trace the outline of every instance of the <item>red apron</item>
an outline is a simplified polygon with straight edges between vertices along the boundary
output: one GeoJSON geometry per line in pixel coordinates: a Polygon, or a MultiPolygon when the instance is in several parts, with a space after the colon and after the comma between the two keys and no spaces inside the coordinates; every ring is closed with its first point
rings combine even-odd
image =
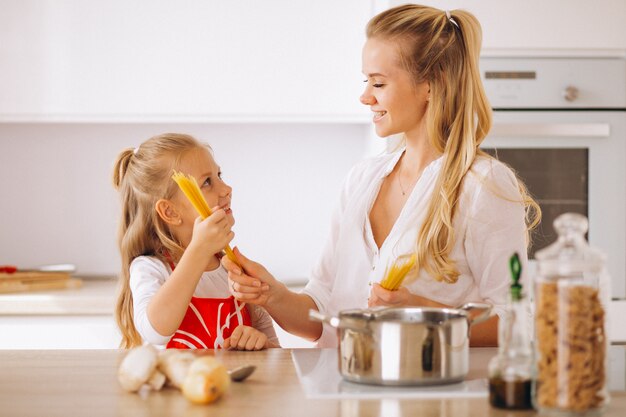
{"type": "MultiPolygon", "coordinates": [[[[240,303],[231,296],[227,298],[208,298],[192,297],[184,317],[178,329],[167,344],[165,348],[186,349],[215,349],[223,347],[224,340],[230,336],[235,328],[241,325],[251,326],[250,315],[244,303],[240,303]]],[[[170,260],[170,267],[174,270],[175,264],[170,260]]]]}
{"type": "Polygon", "coordinates": [[[166,348],[187,349],[214,349],[223,347],[224,340],[228,338],[236,327],[240,325],[251,325],[249,312],[244,304],[236,301],[232,296],[224,299],[192,297],[191,301],[184,317],[178,329],[167,344],[166,348]]]}

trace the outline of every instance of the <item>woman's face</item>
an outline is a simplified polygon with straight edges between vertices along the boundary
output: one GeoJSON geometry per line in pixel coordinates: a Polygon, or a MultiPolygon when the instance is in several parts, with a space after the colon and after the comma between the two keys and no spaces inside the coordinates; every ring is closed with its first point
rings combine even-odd
{"type": "MultiPolygon", "coordinates": [[[[220,167],[216,163],[208,149],[204,148],[195,148],[184,155],[180,162],[179,170],[184,173],[193,176],[197,181],[209,207],[213,209],[218,206],[226,211],[226,214],[232,218],[233,215],[230,207],[232,194],[232,188],[222,180],[220,167]]],[[[184,246],[187,246],[191,240],[194,222],[198,215],[192,204],[188,201],[184,194],[181,190],[177,190],[176,194],[172,200],[176,206],[181,216],[182,222],[178,230],[178,238],[184,246]]]]}
{"type": "Polygon", "coordinates": [[[398,42],[375,38],[369,38],[365,44],[362,57],[362,71],[367,78],[365,90],[359,100],[365,105],[369,106],[374,113],[373,120],[377,134],[383,138],[394,134],[405,133],[409,136],[420,131],[424,126],[423,122],[426,111],[429,92],[429,86],[427,82],[416,84],[412,78],[410,73],[401,66],[398,42]]]}

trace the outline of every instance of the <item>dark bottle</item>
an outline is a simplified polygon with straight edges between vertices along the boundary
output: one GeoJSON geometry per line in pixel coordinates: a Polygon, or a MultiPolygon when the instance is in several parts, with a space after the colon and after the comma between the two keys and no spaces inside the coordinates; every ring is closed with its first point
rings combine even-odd
{"type": "Polygon", "coordinates": [[[488,370],[489,378],[489,396],[491,405],[498,408],[511,409],[532,409],[531,385],[532,387],[533,351],[530,340],[530,310],[525,296],[522,291],[522,286],[519,282],[521,274],[521,266],[518,255],[514,254],[510,260],[510,266],[513,283],[510,288],[509,298],[504,316],[499,322],[498,336],[499,346],[498,355],[490,361],[488,370]]]}

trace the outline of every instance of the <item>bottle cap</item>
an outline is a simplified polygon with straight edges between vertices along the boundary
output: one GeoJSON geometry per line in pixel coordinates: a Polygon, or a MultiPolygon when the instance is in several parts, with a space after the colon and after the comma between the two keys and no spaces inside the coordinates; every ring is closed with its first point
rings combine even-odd
{"type": "Polygon", "coordinates": [[[511,257],[509,261],[509,265],[512,279],[512,283],[510,288],[511,298],[512,300],[517,301],[521,300],[522,296],[522,286],[519,281],[521,276],[521,272],[522,268],[518,253],[516,251],[511,257]]]}

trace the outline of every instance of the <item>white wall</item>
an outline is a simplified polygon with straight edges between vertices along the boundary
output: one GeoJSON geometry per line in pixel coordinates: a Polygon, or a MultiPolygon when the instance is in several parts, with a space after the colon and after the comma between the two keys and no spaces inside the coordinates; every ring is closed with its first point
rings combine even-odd
{"type": "Polygon", "coordinates": [[[169,131],[189,133],[211,144],[226,179],[234,188],[233,210],[236,220],[234,244],[246,253],[264,263],[280,278],[289,281],[304,281],[319,254],[328,229],[330,214],[338,198],[340,185],[349,168],[368,152],[368,126],[360,124],[245,124],[235,125],[169,124],[0,124],[0,186],[2,202],[0,220],[0,264],[11,263],[26,267],[49,263],[74,262],[82,274],[115,274],[120,268],[115,240],[118,214],[117,196],[111,185],[111,171],[115,157],[124,147],[135,146],[152,135],[169,131]]]}

